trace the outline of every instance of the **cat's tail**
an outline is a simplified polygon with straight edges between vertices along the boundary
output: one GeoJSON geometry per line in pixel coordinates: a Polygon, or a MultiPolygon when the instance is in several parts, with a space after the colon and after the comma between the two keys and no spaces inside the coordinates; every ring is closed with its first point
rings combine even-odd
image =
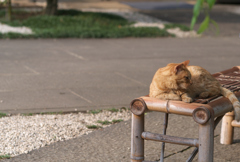
{"type": "Polygon", "coordinates": [[[230,100],[233,106],[235,114],[235,120],[240,121],[240,103],[238,99],[237,98],[234,93],[229,90],[225,88],[221,87],[221,93],[222,95],[230,100]]]}

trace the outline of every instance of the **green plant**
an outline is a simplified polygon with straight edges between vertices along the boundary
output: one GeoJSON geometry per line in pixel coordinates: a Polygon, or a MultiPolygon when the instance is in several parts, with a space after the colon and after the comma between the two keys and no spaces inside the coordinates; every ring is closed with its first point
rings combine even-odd
{"type": "Polygon", "coordinates": [[[194,6],[193,10],[193,14],[191,22],[190,29],[192,30],[194,26],[196,23],[196,22],[201,10],[203,10],[204,14],[205,14],[205,18],[202,23],[201,23],[199,28],[197,32],[200,34],[202,33],[209,27],[209,23],[213,23],[216,27],[217,28],[218,28],[217,24],[214,20],[210,19],[210,15],[209,14],[212,9],[212,8],[214,5],[216,0],[197,0],[196,4],[194,6]]]}
{"type": "Polygon", "coordinates": [[[134,28],[136,27],[131,27],[131,23],[125,19],[119,16],[104,13],[82,12],[74,10],[60,10],[57,16],[48,16],[39,14],[38,16],[33,16],[29,17],[25,15],[26,19],[21,19],[15,20],[11,22],[3,21],[2,22],[12,26],[25,26],[31,28],[34,33],[26,35],[14,33],[0,34],[0,38],[66,38],[70,37],[81,38],[110,38],[133,37],[162,37],[175,36],[170,34],[165,30],[160,29],[155,27],[142,27],[134,28]]]}
{"type": "Polygon", "coordinates": [[[0,10],[0,17],[4,17],[5,15],[5,10],[0,10]]]}
{"type": "Polygon", "coordinates": [[[93,125],[87,125],[85,126],[89,129],[96,129],[103,128],[101,126],[93,125]]]}
{"type": "Polygon", "coordinates": [[[11,158],[10,155],[6,154],[7,155],[0,155],[0,160],[5,159],[10,159],[11,158]]]}
{"type": "Polygon", "coordinates": [[[190,31],[190,28],[184,25],[180,24],[169,23],[171,24],[167,24],[163,25],[165,26],[164,30],[165,29],[177,28],[177,27],[181,29],[183,31],[190,31]]]}
{"type": "Polygon", "coordinates": [[[93,114],[97,114],[103,111],[101,110],[90,110],[89,113],[93,114]]]}
{"type": "Polygon", "coordinates": [[[33,116],[33,113],[23,113],[25,114],[21,114],[24,116],[33,116]]]}
{"type": "Polygon", "coordinates": [[[111,122],[106,120],[104,121],[98,120],[97,123],[99,123],[103,125],[108,125],[113,123],[111,122]]]}
{"type": "Polygon", "coordinates": [[[118,123],[124,120],[121,119],[114,119],[113,118],[112,123],[118,123]]]}
{"type": "Polygon", "coordinates": [[[109,109],[108,110],[108,111],[113,112],[119,112],[119,109],[113,108],[109,109]]]}
{"type": "Polygon", "coordinates": [[[63,114],[63,112],[61,111],[59,112],[41,112],[40,115],[54,115],[63,114]]]}
{"type": "Polygon", "coordinates": [[[7,116],[7,114],[5,113],[0,113],[0,118],[7,116]]]}

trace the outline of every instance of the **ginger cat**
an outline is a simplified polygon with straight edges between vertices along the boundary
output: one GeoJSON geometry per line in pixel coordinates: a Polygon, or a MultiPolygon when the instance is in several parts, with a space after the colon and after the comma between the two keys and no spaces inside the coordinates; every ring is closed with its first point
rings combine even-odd
{"type": "Polygon", "coordinates": [[[206,70],[204,68],[197,66],[188,66],[189,60],[179,63],[170,63],[165,67],[158,69],[153,78],[152,82],[150,86],[150,91],[149,96],[151,97],[168,100],[178,100],[186,102],[191,102],[197,97],[202,98],[206,98],[211,97],[217,95],[222,95],[228,98],[232,102],[235,113],[235,118],[238,122],[240,119],[240,104],[238,100],[234,94],[229,90],[225,88],[221,87],[220,83],[206,70]]]}

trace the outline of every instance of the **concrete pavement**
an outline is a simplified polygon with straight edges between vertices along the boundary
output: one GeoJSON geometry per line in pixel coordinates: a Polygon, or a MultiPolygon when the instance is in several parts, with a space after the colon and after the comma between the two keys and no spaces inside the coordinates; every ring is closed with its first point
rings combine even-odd
{"type": "Polygon", "coordinates": [[[143,95],[148,94],[148,87],[156,70],[170,62],[180,62],[189,59],[191,60],[190,64],[203,66],[211,72],[216,72],[239,64],[239,54],[240,48],[239,43],[239,38],[232,37],[219,39],[211,38],[189,39],[162,38],[152,39],[145,38],[141,39],[135,39],[131,38],[123,39],[70,39],[8,40],[1,40],[0,81],[0,111],[7,113],[22,113],[70,111],[83,111],[87,109],[98,109],[127,106],[131,99],[143,95]]]}

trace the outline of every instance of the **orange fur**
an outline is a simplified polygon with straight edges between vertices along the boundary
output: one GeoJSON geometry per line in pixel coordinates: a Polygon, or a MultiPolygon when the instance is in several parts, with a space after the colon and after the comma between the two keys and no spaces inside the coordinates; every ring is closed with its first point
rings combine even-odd
{"type": "Polygon", "coordinates": [[[149,96],[161,99],[172,100],[181,100],[181,94],[185,93],[185,92],[187,88],[191,83],[190,82],[191,75],[189,71],[188,71],[186,67],[189,61],[185,61],[185,62],[179,64],[171,63],[169,64],[165,67],[158,69],[158,70],[154,76],[152,82],[150,86],[150,92],[149,96]],[[189,77],[189,82],[185,81],[184,77],[189,77]]]}
{"type": "Polygon", "coordinates": [[[191,102],[197,97],[202,98],[206,98],[221,94],[226,97],[232,102],[235,112],[235,119],[239,121],[240,119],[240,104],[238,100],[235,95],[231,91],[221,87],[220,83],[206,70],[204,68],[197,66],[188,66],[189,60],[181,63],[170,63],[165,67],[158,69],[153,78],[152,82],[150,86],[150,91],[149,96],[151,97],[168,100],[181,100],[185,102],[191,102]]]}

